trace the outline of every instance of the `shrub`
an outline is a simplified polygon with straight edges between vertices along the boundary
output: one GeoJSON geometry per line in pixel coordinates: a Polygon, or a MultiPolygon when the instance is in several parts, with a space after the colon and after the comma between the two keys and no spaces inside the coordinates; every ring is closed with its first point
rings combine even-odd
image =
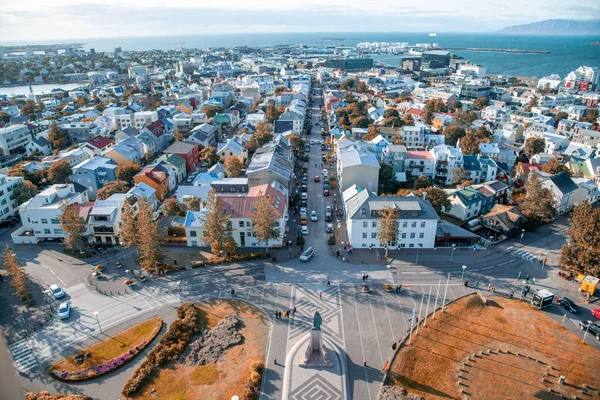
{"type": "Polygon", "coordinates": [[[296,239],[296,245],[299,246],[303,246],[305,244],[305,240],[303,236],[298,236],[296,239]]]}
{"type": "Polygon", "coordinates": [[[199,332],[198,319],[198,309],[191,303],[183,303],[177,310],[178,319],[173,322],[167,332],[161,339],[157,346],[150,352],[147,358],[134,373],[123,389],[122,394],[127,397],[134,393],[140,388],[142,384],[153,372],[157,368],[169,361],[176,358],[177,355],[181,353],[191,338],[193,334],[199,332]]]}
{"type": "Polygon", "coordinates": [[[237,262],[242,261],[255,260],[266,259],[270,257],[269,253],[260,252],[262,253],[252,253],[238,254],[234,254],[224,257],[214,257],[209,260],[205,261],[205,265],[212,265],[219,264],[223,262],[237,262]]]}
{"type": "Polygon", "coordinates": [[[336,238],[334,236],[330,236],[328,240],[328,244],[331,245],[335,245],[336,243],[336,238]]]}
{"type": "Polygon", "coordinates": [[[257,372],[255,371],[251,371],[250,377],[250,381],[252,385],[256,388],[258,388],[260,384],[261,380],[261,375],[257,372]]]}
{"type": "Polygon", "coordinates": [[[264,363],[261,361],[254,361],[251,365],[251,369],[256,372],[261,373],[264,371],[264,363]]]}

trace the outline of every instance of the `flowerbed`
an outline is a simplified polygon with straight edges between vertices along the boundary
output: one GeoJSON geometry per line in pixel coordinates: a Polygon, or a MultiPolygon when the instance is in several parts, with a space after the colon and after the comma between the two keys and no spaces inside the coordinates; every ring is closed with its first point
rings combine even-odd
{"type": "Polygon", "coordinates": [[[207,265],[214,265],[219,264],[223,262],[237,262],[242,261],[257,260],[266,259],[270,257],[270,253],[245,253],[241,254],[235,254],[225,257],[214,257],[204,262],[207,265]]]}
{"type": "Polygon", "coordinates": [[[148,337],[131,349],[117,357],[105,362],[89,367],[74,371],[60,370],[55,369],[55,366],[51,367],[49,372],[52,377],[65,381],[77,381],[89,379],[102,375],[119,367],[135,357],[138,354],[149,344],[153,341],[162,328],[163,321],[158,318],[158,323],[148,337]]]}

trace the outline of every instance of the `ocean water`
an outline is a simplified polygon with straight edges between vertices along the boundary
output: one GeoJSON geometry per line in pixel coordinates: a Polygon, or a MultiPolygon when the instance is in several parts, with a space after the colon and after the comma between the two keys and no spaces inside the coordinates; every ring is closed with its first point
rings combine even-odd
{"type": "MultiPolygon", "coordinates": [[[[83,43],[86,49],[93,48],[97,51],[113,51],[115,47],[120,47],[124,50],[139,50],[188,48],[231,47],[243,45],[250,46],[260,46],[290,44],[352,46],[360,42],[387,42],[438,43],[443,47],[473,47],[546,50],[551,54],[518,54],[487,52],[457,51],[453,52],[478,64],[486,66],[489,73],[501,73],[519,76],[540,77],[555,73],[564,76],[581,65],[600,66],[600,46],[589,44],[600,40],[600,36],[553,36],[531,35],[508,35],[488,33],[437,33],[437,37],[429,37],[427,33],[399,33],[395,32],[365,33],[297,33],[251,34],[139,37],[83,39],[65,39],[62,43],[83,43]]],[[[392,66],[398,66],[400,57],[396,56],[375,56],[379,61],[392,66]]],[[[27,44],[22,42],[6,42],[0,43],[4,45],[27,44]]],[[[57,41],[47,42],[39,41],[35,44],[57,43],[57,41]]]]}

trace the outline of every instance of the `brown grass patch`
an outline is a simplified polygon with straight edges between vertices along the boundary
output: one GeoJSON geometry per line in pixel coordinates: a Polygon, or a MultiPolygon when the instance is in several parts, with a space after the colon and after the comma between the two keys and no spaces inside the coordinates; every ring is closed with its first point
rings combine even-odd
{"type": "Polygon", "coordinates": [[[392,364],[390,378],[387,383],[405,387],[408,391],[432,399],[461,398],[461,388],[476,399],[507,398],[559,398],[549,392],[551,388],[570,398],[580,393],[584,384],[600,388],[600,353],[595,348],[581,343],[581,338],[548,317],[545,312],[532,309],[530,304],[498,297],[494,298],[496,306],[483,306],[477,295],[472,295],[449,305],[445,312],[436,313],[436,319],[428,319],[427,327],[421,326],[417,337],[413,337],[412,345],[403,347],[392,364]],[[561,387],[556,383],[559,375],[566,376],[566,384],[561,387]],[[458,386],[459,373],[467,379],[460,380],[468,386],[458,386]],[[515,353],[509,354],[497,353],[498,349],[515,353]],[[463,367],[465,361],[471,366],[463,367]],[[547,377],[547,382],[542,382],[543,377],[547,377]],[[559,368],[547,370],[551,366],[559,368]],[[521,353],[524,357],[515,354],[521,353]]]}
{"type": "Polygon", "coordinates": [[[72,357],[66,358],[52,365],[51,369],[59,371],[65,370],[71,372],[77,371],[97,365],[108,361],[120,356],[144,341],[148,340],[155,329],[162,324],[162,320],[158,317],[153,317],[102,341],[79,351],[77,353],[91,353],[91,358],[84,358],[83,364],[77,365],[72,357]]]}
{"type": "Polygon", "coordinates": [[[215,327],[221,319],[233,313],[237,314],[242,322],[240,332],[244,338],[243,343],[228,349],[217,363],[204,366],[190,366],[178,364],[172,362],[158,371],[132,398],[137,399],[145,399],[152,398],[151,392],[153,388],[159,399],[177,400],[182,399],[229,399],[235,395],[243,397],[245,387],[248,382],[252,365],[257,360],[263,360],[266,350],[269,325],[266,316],[256,307],[239,300],[215,300],[210,302],[198,304],[206,323],[209,328],[215,327]]]}

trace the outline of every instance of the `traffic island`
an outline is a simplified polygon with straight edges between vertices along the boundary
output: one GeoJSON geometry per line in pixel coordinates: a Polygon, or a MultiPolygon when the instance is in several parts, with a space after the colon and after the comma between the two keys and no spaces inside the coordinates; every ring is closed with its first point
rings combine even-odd
{"type": "Polygon", "coordinates": [[[162,319],[154,317],[93,345],[78,351],[74,356],[63,359],[50,367],[49,374],[54,378],[65,381],[78,381],[90,379],[107,373],[123,365],[132,359],[153,341],[162,328],[162,319]]]}

